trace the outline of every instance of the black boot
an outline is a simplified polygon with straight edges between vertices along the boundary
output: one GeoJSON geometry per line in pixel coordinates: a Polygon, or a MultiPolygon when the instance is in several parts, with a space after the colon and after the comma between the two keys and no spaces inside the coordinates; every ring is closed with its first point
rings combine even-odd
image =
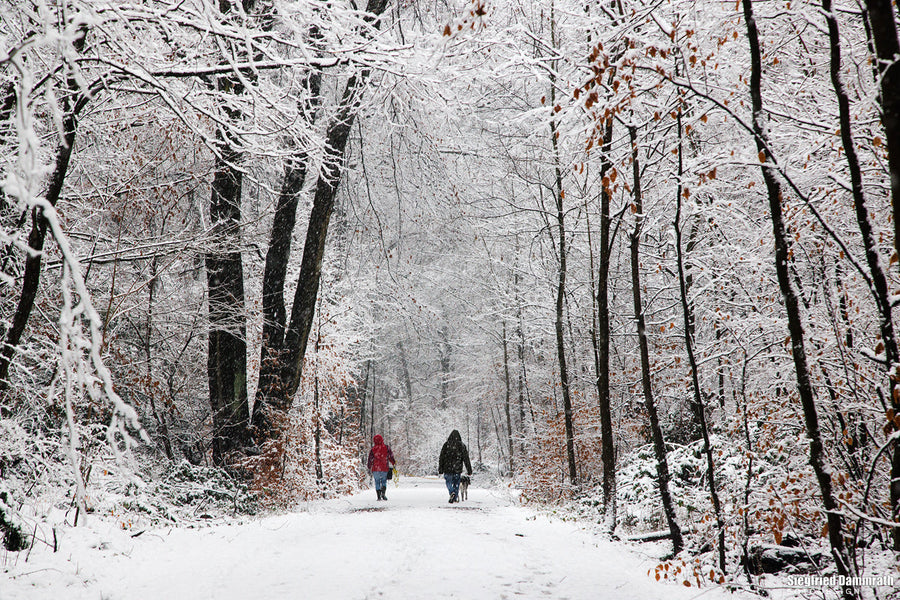
{"type": "Polygon", "coordinates": [[[379,502],[382,498],[382,492],[381,490],[376,488],[377,500],[379,500],[379,502]]]}
{"type": "Polygon", "coordinates": [[[385,488],[381,490],[381,496],[382,500],[387,501],[386,494],[386,488],[385,488]]]}

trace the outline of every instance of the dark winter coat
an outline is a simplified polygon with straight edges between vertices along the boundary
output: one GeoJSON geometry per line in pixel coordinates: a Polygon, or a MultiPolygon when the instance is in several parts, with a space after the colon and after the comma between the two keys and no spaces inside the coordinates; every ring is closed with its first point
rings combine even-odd
{"type": "Polygon", "coordinates": [[[439,462],[439,474],[457,474],[462,473],[464,466],[468,475],[472,475],[472,469],[467,448],[462,442],[460,434],[457,430],[453,430],[441,450],[439,462]]]}
{"type": "Polygon", "coordinates": [[[383,439],[381,435],[376,435],[373,440],[374,444],[368,455],[367,468],[373,472],[387,472],[389,469],[389,463],[396,464],[393,454],[389,446],[383,443],[383,439]]]}

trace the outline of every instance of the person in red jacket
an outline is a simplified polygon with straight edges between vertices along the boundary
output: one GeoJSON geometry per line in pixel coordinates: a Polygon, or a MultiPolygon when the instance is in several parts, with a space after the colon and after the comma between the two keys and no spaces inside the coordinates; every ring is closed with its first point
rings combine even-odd
{"type": "Polygon", "coordinates": [[[397,465],[390,447],[385,444],[381,435],[375,435],[373,440],[374,444],[369,453],[367,463],[368,470],[372,473],[375,484],[377,495],[377,500],[386,500],[387,472],[391,468],[391,464],[397,465]]]}

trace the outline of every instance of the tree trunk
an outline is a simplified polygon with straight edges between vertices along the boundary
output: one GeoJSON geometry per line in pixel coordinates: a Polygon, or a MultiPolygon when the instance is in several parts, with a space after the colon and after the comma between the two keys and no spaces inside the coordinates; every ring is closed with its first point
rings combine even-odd
{"type": "MultiPolygon", "coordinates": [[[[213,424],[212,452],[214,465],[226,464],[228,456],[251,444],[249,427],[250,419],[247,379],[246,312],[244,292],[241,229],[242,172],[240,164],[244,156],[224,126],[216,131],[217,154],[215,161],[210,203],[213,245],[205,260],[207,278],[209,323],[207,369],[213,424]]],[[[216,82],[217,92],[238,95],[245,91],[241,78],[229,73],[218,78],[216,82]]],[[[219,0],[219,10],[224,14],[238,14],[228,0],[219,0]]],[[[252,13],[257,0],[241,0],[243,14],[252,13]]],[[[240,112],[225,105],[224,111],[232,122],[241,119],[240,112]]],[[[239,47],[234,52],[243,53],[239,47]]]]}
{"type": "Polygon", "coordinates": [[[611,202],[610,173],[612,166],[609,156],[613,132],[613,120],[611,116],[605,124],[601,158],[600,254],[599,258],[596,302],[597,308],[597,333],[596,370],[601,428],[601,461],[603,465],[603,479],[602,488],[606,525],[610,531],[614,531],[617,519],[616,514],[615,446],[613,435],[611,410],[609,361],[610,347],[610,328],[608,286],[611,257],[611,242],[610,235],[611,225],[610,206],[611,202]]]}
{"type": "Polygon", "coordinates": [[[440,340],[438,344],[438,350],[440,369],[440,388],[441,392],[439,406],[443,410],[448,407],[452,349],[449,338],[449,332],[445,324],[439,329],[440,340]]]}
{"type": "MultiPolygon", "coordinates": [[[[324,474],[321,453],[321,425],[318,362],[317,360],[315,364],[314,383],[314,400],[313,404],[314,438],[314,452],[315,462],[316,484],[320,491],[324,494],[322,487],[324,480],[324,474]]],[[[315,345],[315,351],[318,356],[321,340],[321,319],[318,326],[318,332],[315,345]]]]}
{"type": "Polygon", "coordinates": [[[413,406],[413,391],[407,356],[402,342],[398,341],[397,345],[401,366],[401,374],[405,389],[407,398],[407,411],[406,416],[403,420],[406,446],[407,451],[412,451],[412,444],[410,426],[410,422],[412,418],[413,406]]]}
{"type": "Polygon", "coordinates": [[[510,476],[513,476],[515,472],[515,465],[513,433],[513,427],[510,408],[511,400],[511,387],[508,345],[506,322],[502,321],[502,339],[505,393],[505,403],[504,405],[507,431],[507,439],[509,458],[509,468],[510,476]]]}
{"type": "Polygon", "coordinates": [[[519,362],[518,379],[518,401],[520,433],[520,454],[524,456],[525,450],[525,403],[527,400],[528,403],[532,426],[532,432],[534,431],[535,417],[528,390],[528,385],[525,355],[524,318],[522,307],[522,300],[519,294],[519,275],[517,272],[515,276],[516,294],[517,322],[517,335],[518,339],[517,348],[517,354],[519,362]]]}
{"type": "MultiPolygon", "coordinates": [[[[7,80],[0,87],[0,123],[13,123],[13,116],[17,103],[17,94],[15,85],[12,80],[7,80]]],[[[8,231],[20,228],[23,223],[19,216],[15,201],[11,202],[4,190],[0,189],[0,223],[8,231]]],[[[11,263],[17,254],[17,249],[14,243],[5,242],[0,250],[0,272],[10,273],[11,263]]],[[[0,129],[0,143],[7,144],[13,131],[12,127],[0,129]]],[[[1,387],[5,377],[0,382],[1,387]]]]}
{"type": "MultiPolygon", "coordinates": [[[[301,381],[302,371],[318,295],[327,234],[343,169],[343,165],[350,132],[360,106],[363,88],[370,75],[370,68],[364,68],[347,80],[335,120],[330,125],[326,135],[325,158],[316,184],[312,210],[309,218],[298,280],[292,305],[289,325],[285,331],[282,348],[273,347],[281,335],[277,324],[279,299],[283,297],[283,285],[279,287],[277,274],[287,267],[272,265],[273,277],[267,290],[269,307],[276,319],[264,342],[266,359],[262,367],[268,370],[254,405],[253,422],[258,434],[263,438],[268,437],[272,430],[272,421],[268,414],[271,409],[280,412],[288,410],[301,381]]],[[[300,181],[300,169],[295,166],[297,170],[287,173],[282,190],[290,190],[286,194],[283,221],[284,232],[292,228],[291,206],[300,190],[296,186],[300,181]]],[[[376,29],[388,0],[368,0],[365,21],[376,29]]],[[[273,261],[288,261],[289,243],[281,242],[279,247],[273,250],[273,261]]],[[[283,240],[285,234],[280,234],[279,240],[283,240]]],[[[310,81],[310,91],[315,88],[310,81]]]]}
{"type": "MultiPolygon", "coordinates": [[[[259,434],[266,424],[261,408],[272,403],[282,410],[289,408],[290,397],[286,393],[282,376],[282,364],[287,317],[284,299],[284,291],[297,210],[302,190],[306,180],[309,156],[306,148],[302,148],[286,165],[281,187],[277,201],[270,239],[265,261],[262,296],[263,324],[259,383],[253,413],[253,424],[259,434]]],[[[303,85],[307,92],[307,97],[300,102],[300,114],[311,129],[315,119],[315,110],[320,100],[322,74],[317,70],[310,70],[303,85]]],[[[311,39],[316,40],[321,36],[317,27],[310,32],[311,39]]]]}
{"type": "MultiPolygon", "coordinates": [[[[900,357],[893,325],[891,301],[887,274],[883,268],[877,240],[871,222],[863,187],[861,170],[852,134],[849,99],[840,76],[841,66],[841,54],[838,24],[833,12],[831,0],[822,0],[822,6],[828,26],[831,51],[830,70],[832,82],[838,102],[842,143],[850,172],[851,187],[858,226],[860,231],[872,280],[872,292],[881,318],[879,323],[889,381],[890,396],[895,413],[900,413],[900,397],[896,379],[893,374],[900,357]]],[[[900,447],[894,439],[891,473],[890,499],[892,519],[896,522],[900,521],[900,447]]],[[[900,527],[894,527],[892,531],[894,550],[900,551],[900,527]]],[[[900,97],[891,100],[900,103],[900,97]]],[[[895,206],[894,215],[899,215],[895,206]]],[[[896,42],[896,30],[893,36],[896,42]]]]}
{"type": "Polygon", "coordinates": [[[369,421],[370,421],[369,431],[371,436],[375,436],[376,397],[377,386],[376,369],[377,368],[373,367],[372,380],[372,385],[371,404],[369,421]]]}
{"type": "Polygon", "coordinates": [[[146,379],[148,387],[147,393],[150,400],[151,410],[157,423],[165,454],[170,461],[174,461],[174,455],[166,417],[166,411],[160,412],[157,407],[154,390],[152,385],[153,367],[152,345],[154,302],[157,285],[158,265],[158,258],[154,256],[150,261],[150,279],[148,283],[148,302],[146,320],[145,345],[146,365],[146,379]]]}
{"type": "Polygon", "coordinates": [[[361,392],[357,394],[357,400],[359,408],[358,423],[358,430],[361,436],[361,441],[364,447],[368,437],[366,429],[367,418],[367,407],[369,392],[369,384],[372,368],[372,362],[369,358],[365,364],[365,373],[362,384],[361,392]]]}
{"type": "MultiPolygon", "coordinates": [[[[557,231],[559,239],[559,257],[555,320],[556,342],[564,411],[566,452],[570,484],[574,487],[577,485],[577,472],[574,445],[573,409],[570,390],[569,376],[566,361],[564,333],[564,310],[567,268],[566,258],[567,254],[564,203],[564,194],[561,168],[559,162],[558,133],[555,117],[550,120],[551,143],[553,152],[557,231]]],[[[555,106],[555,76],[551,73],[551,87],[550,92],[551,106],[555,106]]],[[[555,44],[555,15],[551,4],[551,26],[555,44]]]]}
{"type": "Polygon", "coordinates": [[[680,296],[683,316],[685,345],[690,368],[693,396],[692,406],[702,434],[707,465],[707,476],[710,493],[718,530],[718,548],[719,566],[722,573],[726,573],[725,540],[725,525],[715,479],[714,462],[705,412],[705,408],[700,388],[698,367],[694,350],[694,320],[688,297],[688,285],[685,274],[681,227],[683,160],[681,108],[679,105],[676,118],[678,141],[678,173],[676,191],[676,208],[674,224],[680,296]]]}
{"type": "Polygon", "coordinates": [[[640,242],[643,220],[642,193],[636,131],[635,126],[628,126],[632,148],[633,186],[635,225],[630,241],[631,266],[633,302],[641,362],[641,380],[645,406],[647,410],[657,464],[657,480],[664,512],[673,545],[673,555],[677,555],[683,549],[683,540],[681,531],[676,519],[674,507],[669,489],[670,476],[664,439],[658,416],[652,389],[650,360],[648,343],[641,295],[639,258],[640,242]]]}
{"type": "MultiPolygon", "coordinates": [[[[853,575],[852,564],[848,556],[843,537],[843,519],[833,493],[831,475],[826,465],[814,392],[810,379],[804,343],[804,331],[801,319],[798,299],[791,283],[788,265],[790,258],[788,235],[783,218],[781,186],[773,166],[765,127],[761,92],[762,60],[757,28],[753,14],[752,0],[742,0],[751,56],[751,68],[750,89],[752,101],[754,138],[762,161],[761,168],[766,187],[775,244],[775,263],[777,275],[786,310],[791,341],[791,347],[797,381],[797,388],[803,410],[807,434],[810,439],[810,462],[817,479],[827,517],[829,539],[838,574],[845,577],[853,575]]],[[[851,585],[844,585],[841,591],[845,600],[855,600],[858,596],[856,588],[851,585]]]]}
{"type": "Polygon", "coordinates": [[[877,59],[877,69],[880,81],[880,99],[882,111],[881,117],[887,140],[889,170],[894,232],[894,251],[900,254],[900,219],[896,218],[900,213],[900,65],[898,61],[900,50],[893,0],[865,0],[877,59]]]}
{"type": "Polygon", "coordinates": [[[240,244],[241,214],[240,210],[242,175],[235,163],[241,158],[221,132],[217,135],[221,156],[217,157],[210,204],[210,217],[213,224],[214,251],[206,256],[209,322],[207,370],[213,422],[212,448],[214,465],[224,465],[228,456],[249,443],[248,428],[249,409],[246,376],[246,333],[242,262],[240,244]]]}

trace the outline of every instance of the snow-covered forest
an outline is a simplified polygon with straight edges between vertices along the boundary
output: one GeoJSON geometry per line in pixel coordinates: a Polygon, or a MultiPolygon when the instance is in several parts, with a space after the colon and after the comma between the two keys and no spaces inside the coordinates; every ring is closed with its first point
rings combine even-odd
{"type": "Polygon", "coordinates": [[[690,586],[725,586],[764,594],[766,575],[802,573],[841,579],[802,593],[846,598],[888,598],[898,590],[870,579],[900,577],[900,355],[892,318],[900,296],[900,13],[889,0],[0,0],[0,244],[0,568],[17,565],[37,547],[57,549],[57,531],[97,519],[130,530],[194,526],[202,519],[278,514],[310,501],[333,501],[371,486],[365,462],[374,434],[385,436],[404,475],[436,476],[438,452],[455,428],[469,447],[477,484],[516,491],[517,501],[597,526],[597,536],[662,541],[667,551],[647,576],[690,586]]]}

